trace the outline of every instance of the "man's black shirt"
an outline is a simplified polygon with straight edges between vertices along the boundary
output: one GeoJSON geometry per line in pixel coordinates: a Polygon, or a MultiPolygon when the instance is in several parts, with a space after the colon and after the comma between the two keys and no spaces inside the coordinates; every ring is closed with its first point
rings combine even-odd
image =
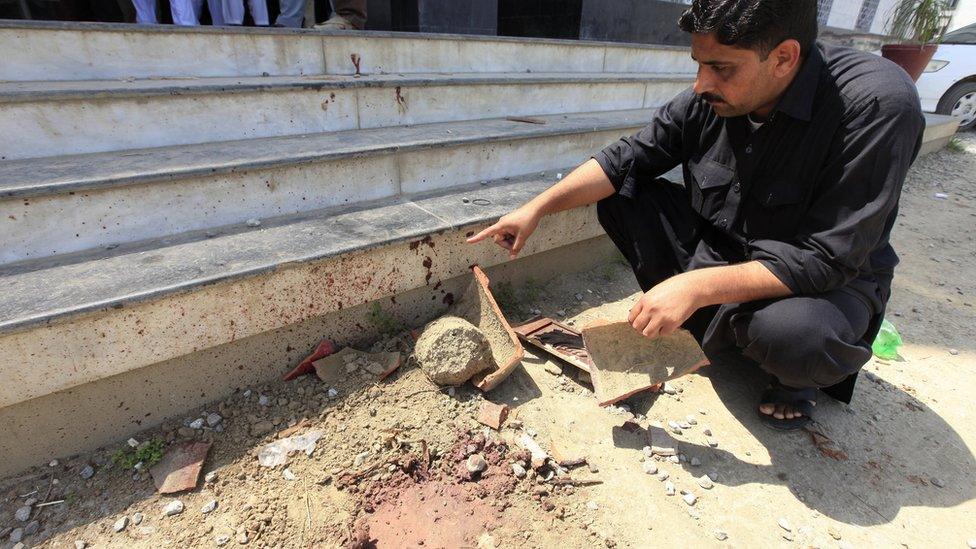
{"type": "Polygon", "coordinates": [[[657,111],[649,125],[633,136],[616,141],[595,156],[619,194],[630,197],[675,166],[682,165],[687,196],[698,217],[700,244],[688,263],[693,268],[758,260],[796,294],[813,294],[846,287],[866,299],[876,314],[881,312],[889,294],[892,272],[899,259],[888,242],[906,172],[919,151],[925,124],[914,83],[901,68],[875,55],[817,42],[766,122],[754,131],[747,116],[723,118],[689,88],[657,111]]]}

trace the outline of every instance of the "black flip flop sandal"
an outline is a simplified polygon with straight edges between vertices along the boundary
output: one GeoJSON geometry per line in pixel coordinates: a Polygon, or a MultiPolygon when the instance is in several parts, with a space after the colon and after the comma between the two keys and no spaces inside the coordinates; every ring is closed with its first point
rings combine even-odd
{"type": "Polygon", "coordinates": [[[764,391],[760,400],[760,406],[765,404],[784,405],[792,407],[794,411],[800,412],[804,416],[787,419],[778,419],[771,415],[764,414],[757,409],[760,420],[766,425],[774,429],[784,431],[800,430],[812,421],[814,406],[811,402],[816,400],[816,388],[798,389],[790,388],[775,382],[764,391]]]}

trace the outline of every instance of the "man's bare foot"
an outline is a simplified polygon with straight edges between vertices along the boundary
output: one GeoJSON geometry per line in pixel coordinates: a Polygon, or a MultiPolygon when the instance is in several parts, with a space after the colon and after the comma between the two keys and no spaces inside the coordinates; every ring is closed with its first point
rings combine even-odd
{"type": "Polygon", "coordinates": [[[794,430],[802,428],[811,421],[817,390],[813,388],[798,389],[785,386],[775,380],[763,393],[757,410],[763,423],[772,428],[779,430],[794,430]]]}
{"type": "MultiPolygon", "coordinates": [[[[765,404],[760,404],[759,411],[765,415],[771,416],[777,419],[792,419],[806,416],[803,413],[786,404],[777,404],[767,403],[765,404]]],[[[813,401],[806,401],[814,406],[817,404],[813,401]]]]}

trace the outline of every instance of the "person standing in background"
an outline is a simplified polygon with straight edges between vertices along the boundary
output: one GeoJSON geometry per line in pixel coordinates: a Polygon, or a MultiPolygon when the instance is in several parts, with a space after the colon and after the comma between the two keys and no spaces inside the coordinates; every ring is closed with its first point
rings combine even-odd
{"type": "MultiPolygon", "coordinates": [[[[332,0],[332,16],[325,22],[319,25],[315,28],[331,30],[363,30],[367,19],[366,0],[332,0]]],[[[297,28],[302,27],[307,0],[280,0],[281,11],[275,22],[275,26],[297,28]]]]}
{"type": "MultiPolygon", "coordinates": [[[[199,19],[202,8],[202,0],[170,0],[172,20],[175,25],[188,26],[195,26],[199,25],[199,19]]],[[[156,0],[133,0],[133,4],[136,12],[136,23],[141,24],[158,24],[157,13],[157,4],[156,0]]]]}

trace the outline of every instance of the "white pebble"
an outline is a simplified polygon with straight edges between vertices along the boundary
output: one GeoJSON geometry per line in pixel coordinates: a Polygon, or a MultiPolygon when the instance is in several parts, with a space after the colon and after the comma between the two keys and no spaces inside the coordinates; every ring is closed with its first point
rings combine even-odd
{"type": "Polygon", "coordinates": [[[791,525],[790,524],[786,518],[779,518],[777,522],[780,528],[787,531],[792,531],[791,525]]]}
{"type": "Polygon", "coordinates": [[[188,427],[192,429],[198,430],[203,428],[204,423],[204,419],[202,418],[197,418],[189,423],[188,427]]]}
{"type": "Polygon", "coordinates": [[[210,484],[214,483],[217,479],[218,475],[217,471],[211,471],[207,473],[206,474],[204,478],[205,482],[205,483],[210,484]]]}
{"type": "Polygon", "coordinates": [[[328,399],[329,398],[336,398],[338,394],[338,390],[335,388],[330,388],[327,392],[328,399]]]}
{"type": "Polygon", "coordinates": [[[283,472],[283,478],[288,481],[293,481],[297,479],[297,477],[290,469],[286,468],[283,472]]]}
{"type": "Polygon", "coordinates": [[[215,537],[214,541],[217,546],[223,546],[227,544],[231,539],[229,535],[226,534],[222,534],[215,537]]]}
{"type": "Polygon", "coordinates": [[[49,462],[49,467],[57,467],[59,464],[59,460],[55,459],[54,459],[49,462]]]}
{"type": "Polygon", "coordinates": [[[950,355],[952,355],[954,356],[959,354],[959,350],[954,348],[949,350],[950,355]]]}
{"type": "Polygon", "coordinates": [[[713,488],[714,484],[710,477],[707,475],[703,475],[698,479],[698,483],[701,488],[708,490],[713,488]]]}
{"type": "Polygon", "coordinates": [[[714,533],[715,538],[719,541],[724,541],[728,538],[728,534],[725,532],[720,530],[716,530],[714,533]]]}
{"type": "Polygon", "coordinates": [[[127,445],[131,447],[132,448],[136,448],[139,446],[139,442],[135,439],[130,437],[127,441],[127,445]]]}
{"type": "Polygon", "coordinates": [[[178,500],[173,500],[167,504],[164,508],[164,516],[171,516],[176,515],[182,513],[184,509],[184,505],[182,501],[178,500]]]}
{"type": "Polygon", "coordinates": [[[697,498],[693,493],[689,492],[683,495],[683,499],[687,505],[692,506],[697,502],[697,498]]]}
{"type": "Polygon", "coordinates": [[[132,519],[133,524],[138,525],[142,523],[143,519],[143,514],[139,512],[137,512],[133,514],[132,519]]]}
{"type": "Polygon", "coordinates": [[[246,221],[246,225],[249,227],[258,227],[261,225],[261,221],[253,218],[246,221]]]}
{"type": "Polygon", "coordinates": [[[211,413],[207,415],[206,420],[207,424],[211,427],[214,427],[220,423],[221,423],[223,418],[217,413],[211,413]]]}
{"type": "Polygon", "coordinates": [[[25,522],[29,520],[32,510],[30,506],[25,505],[17,509],[15,513],[15,519],[21,522],[25,522]]]}
{"type": "Polygon", "coordinates": [[[675,495],[676,491],[675,486],[672,481],[669,480],[665,482],[665,492],[667,496],[671,496],[675,495]]]}
{"type": "Polygon", "coordinates": [[[217,506],[218,502],[216,500],[212,500],[207,503],[201,508],[201,513],[207,514],[215,510],[217,506]]]}
{"type": "Polygon", "coordinates": [[[589,500],[586,505],[588,509],[593,510],[597,510],[599,509],[599,505],[596,501],[592,500],[589,500]]]}
{"type": "Polygon", "coordinates": [[[116,521],[113,526],[114,531],[118,533],[124,530],[128,526],[129,520],[128,516],[123,516],[116,521]]]}
{"type": "Polygon", "coordinates": [[[527,473],[525,469],[520,463],[514,463],[511,465],[513,473],[515,477],[521,479],[526,477],[527,473]]]}
{"type": "Polygon", "coordinates": [[[657,479],[662,482],[666,481],[669,477],[669,473],[666,471],[659,471],[657,475],[657,479]]]}
{"type": "Polygon", "coordinates": [[[697,420],[694,415],[689,415],[687,416],[686,417],[686,422],[691,425],[697,425],[697,420]]]}
{"type": "Polygon", "coordinates": [[[643,469],[646,474],[652,475],[657,473],[658,469],[657,465],[653,462],[649,461],[645,461],[643,464],[643,469]]]}
{"type": "Polygon", "coordinates": [[[86,549],[87,545],[87,542],[83,540],[76,540],[74,543],[75,549],[86,549]]]}
{"type": "Polygon", "coordinates": [[[270,405],[270,398],[266,395],[260,395],[258,401],[259,405],[266,407],[270,405]]]}

